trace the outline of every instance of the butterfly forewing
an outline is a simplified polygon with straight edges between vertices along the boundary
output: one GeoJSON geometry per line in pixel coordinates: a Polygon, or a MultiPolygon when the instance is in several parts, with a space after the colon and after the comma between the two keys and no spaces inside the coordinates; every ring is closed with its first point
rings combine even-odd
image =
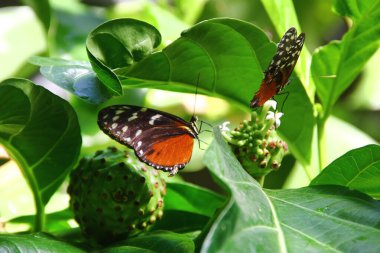
{"type": "Polygon", "coordinates": [[[301,33],[297,38],[297,32],[295,28],[290,28],[284,35],[281,40],[278,44],[277,51],[269,65],[266,71],[264,72],[265,76],[260,86],[259,90],[255,95],[250,104],[251,108],[252,107],[262,106],[265,102],[271,98],[283,89],[285,85],[287,85],[289,81],[289,78],[294,68],[299,56],[303,46],[305,38],[305,34],[301,33]]]}
{"type": "Polygon", "coordinates": [[[152,166],[157,169],[168,171],[172,174],[174,174],[188,163],[191,157],[194,139],[197,138],[197,129],[194,129],[193,125],[174,115],[151,109],[127,105],[114,105],[103,109],[99,112],[98,119],[98,124],[103,131],[112,138],[121,143],[129,147],[133,148],[140,160],[152,166]]]}

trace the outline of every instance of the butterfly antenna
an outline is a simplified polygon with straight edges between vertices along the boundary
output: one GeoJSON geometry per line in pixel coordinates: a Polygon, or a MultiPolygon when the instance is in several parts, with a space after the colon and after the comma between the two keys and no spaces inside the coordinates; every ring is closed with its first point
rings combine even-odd
{"type": "Polygon", "coordinates": [[[193,113],[192,118],[195,118],[195,114],[196,106],[197,99],[198,89],[200,77],[200,72],[198,75],[196,87],[195,94],[193,109],[193,113]]]}

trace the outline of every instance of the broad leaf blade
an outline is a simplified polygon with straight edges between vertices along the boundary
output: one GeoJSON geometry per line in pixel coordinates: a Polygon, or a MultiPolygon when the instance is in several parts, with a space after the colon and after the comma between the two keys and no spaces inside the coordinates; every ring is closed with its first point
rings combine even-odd
{"type": "Polygon", "coordinates": [[[378,239],[380,235],[380,203],[361,193],[337,186],[318,186],[287,190],[265,190],[275,209],[286,239],[287,252],[379,252],[380,246],[378,239]]]}
{"type": "Polygon", "coordinates": [[[160,52],[154,54],[131,66],[123,78],[122,83],[129,87],[147,87],[184,92],[194,92],[197,84],[201,93],[225,98],[247,108],[249,103],[260,84],[263,77],[263,72],[275,52],[275,46],[262,30],[248,23],[232,19],[213,19],[202,22],[183,32],[181,37],[160,52]]]}
{"type": "Polygon", "coordinates": [[[358,190],[370,195],[376,198],[380,198],[380,146],[376,145],[369,145],[364,147],[352,150],[337,159],[325,168],[311,183],[311,185],[339,185],[358,190]]]}
{"type": "Polygon", "coordinates": [[[212,172],[220,181],[220,185],[230,193],[230,200],[211,228],[203,244],[201,252],[239,252],[245,249],[243,252],[256,252],[262,250],[261,252],[283,252],[285,243],[282,230],[277,219],[273,214],[273,207],[258,183],[244,171],[222,138],[219,131],[214,131],[215,135],[215,140],[206,152],[204,159],[205,163],[212,172]]]}
{"type": "Polygon", "coordinates": [[[214,222],[202,246],[202,252],[336,252],[346,252],[352,249],[356,252],[378,252],[380,248],[378,241],[380,234],[380,203],[361,193],[338,186],[318,186],[287,190],[262,190],[258,184],[243,170],[220,135],[219,131],[215,131],[215,140],[207,151],[205,158],[205,162],[223,188],[229,191],[231,198],[229,203],[214,222]]]}
{"type": "Polygon", "coordinates": [[[223,205],[224,201],[223,197],[209,190],[200,187],[195,185],[184,183],[173,183],[167,183],[167,194],[165,197],[165,210],[178,210],[190,212],[210,217],[213,216],[217,208],[219,208],[223,205]]]}
{"type": "Polygon", "coordinates": [[[2,99],[0,106],[0,141],[5,147],[10,155],[18,164],[35,194],[39,195],[43,203],[46,204],[52,195],[64,180],[67,174],[74,165],[79,155],[81,140],[79,125],[76,115],[70,104],[43,88],[35,85],[29,81],[21,79],[10,79],[3,81],[0,85],[0,95],[2,99]]]}
{"type": "Polygon", "coordinates": [[[376,51],[378,49],[380,41],[380,24],[378,21],[380,18],[380,0],[373,0],[367,1],[364,5],[362,1],[354,0],[348,1],[336,1],[334,8],[342,15],[350,16],[354,18],[354,25],[345,35],[341,42],[327,45],[318,51],[313,56],[311,68],[312,76],[316,85],[317,93],[322,102],[325,113],[324,117],[327,118],[331,111],[331,109],[340,95],[347,89],[360,72],[365,64],[376,51]],[[324,76],[332,76],[335,78],[327,78],[324,76]]]}
{"type": "Polygon", "coordinates": [[[47,252],[78,253],[82,253],[86,252],[86,251],[64,242],[57,240],[50,236],[46,234],[40,233],[35,234],[19,235],[14,235],[0,234],[0,252],[16,252],[20,253],[39,252],[47,252]]]}
{"type": "Polygon", "coordinates": [[[132,19],[117,19],[106,22],[99,26],[91,32],[87,39],[86,44],[88,55],[92,66],[98,77],[107,88],[116,95],[122,95],[122,88],[119,79],[114,71],[121,71],[135,62],[139,61],[153,52],[153,49],[157,47],[161,41],[161,35],[154,27],[144,22],[132,19]]]}

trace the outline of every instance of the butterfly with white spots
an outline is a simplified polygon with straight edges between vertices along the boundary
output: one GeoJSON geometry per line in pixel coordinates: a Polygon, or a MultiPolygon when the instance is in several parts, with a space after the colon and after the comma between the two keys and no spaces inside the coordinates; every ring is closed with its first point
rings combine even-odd
{"type": "Polygon", "coordinates": [[[197,118],[193,116],[189,122],[188,122],[177,116],[164,112],[152,109],[137,106],[127,105],[112,105],[101,110],[98,115],[98,126],[109,136],[120,143],[134,149],[136,156],[143,162],[157,169],[168,172],[172,175],[176,174],[178,170],[184,168],[186,164],[190,161],[193,149],[194,139],[198,139],[199,130],[196,124],[197,118]]]}
{"type": "Polygon", "coordinates": [[[301,33],[297,38],[297,30],[293,27],[286,32],[279,43],[278,42],[277,51],[268,67],[264,72],[265,76],[261,84],[259,89],[254,96],[250,103],[250,108],[260,107],[268,100],[279,93],[289,82],[289,78],[295,66],[301,52],[305,39],[305,33],[301,33]]]}

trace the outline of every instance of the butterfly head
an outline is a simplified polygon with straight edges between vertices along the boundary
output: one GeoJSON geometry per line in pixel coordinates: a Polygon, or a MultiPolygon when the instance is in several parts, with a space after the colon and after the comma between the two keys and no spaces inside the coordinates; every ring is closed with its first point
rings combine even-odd
{"type": "Polygon", "coordinates": [[[190,123],[191,129],[195,137],[198,138],[198,135],[200,131],[199,130],[198,125],[197,127],[198,117],[196,115],[192,115],[191,120],[190,118],[190,123]]]}

